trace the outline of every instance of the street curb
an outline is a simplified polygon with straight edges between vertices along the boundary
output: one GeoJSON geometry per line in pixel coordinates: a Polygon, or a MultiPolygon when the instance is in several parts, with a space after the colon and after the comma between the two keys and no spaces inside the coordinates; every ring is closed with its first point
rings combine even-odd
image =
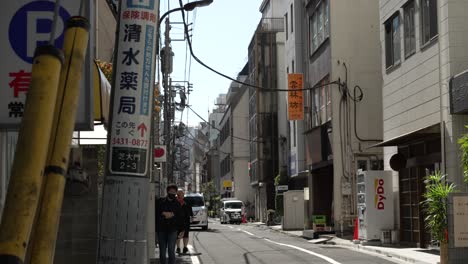
{"type": "MultiPolygon", "coordinates": [[[[408,257],[402,255],[384,251],[379,249],[369,248],[365,246],[358,244],[351,244],[353,243],[346,240],[346,242],[337,241],[335,237],[328,236],[324,236],[325,238],[329,238],[328,240],[321,243],[321,244],[332,245],[336,245],[342,247],[351,249],[365,253],[371,253],[381,255],[387,257],[393,258],[399,260],[409,263],[420,264],[433,264],[435,263],[421,261],[414,258],[408,257]]],[[[305,239],[310,239],[302,236],[295,235],[283,230],[279,229],[274,229],[266,225],[262,225],[250,224],[251,226],[262,227],[266,228],[276,232],[285,234],[291,237],[299,237],[305,239]]]]}
{"type": "Polygon", "coordinates": [[[410,263],[419,264],[432,264],[434,263],[428,262],[420,261],[416,259],[398,254],[393,253],[384,251],[379,249],[369,248],[368,247],[357,244],[349,244],[345,242],[333,241],[333,239],[330,239],[332,240],[326,242],[326,244],[331,245],[335,245],[343,247],[352,249],[363,252],[368,252],[381,255],[384,256],[389,257],[410,263]]]}

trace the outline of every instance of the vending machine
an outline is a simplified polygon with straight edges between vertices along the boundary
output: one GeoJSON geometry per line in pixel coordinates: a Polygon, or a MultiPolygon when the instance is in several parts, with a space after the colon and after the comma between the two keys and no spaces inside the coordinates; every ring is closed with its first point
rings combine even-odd
{"type": "Polygon", "coordinates": [[[360,240],[380,240],[382,231],[394,229],[394,203],[392,177],[392,171],[368,171],[358,170],[357,175],[357,198],[358,220],[358,235],[360,240]]]}

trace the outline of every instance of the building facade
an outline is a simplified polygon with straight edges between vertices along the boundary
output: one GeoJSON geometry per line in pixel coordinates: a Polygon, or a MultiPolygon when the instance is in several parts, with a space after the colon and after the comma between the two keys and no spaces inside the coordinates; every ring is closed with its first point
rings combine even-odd
{"type": "Polygon", "coordinates": [[[458,74],[468,70],[468,26],[466,22],[468,15],[463,11],[468,9],[468,1],[434,0],[421,1],[417,0],[380,0],[380,38],[382,50],[383,95],[383,115],[384,141],[377,146],[384,147],[386,170],[394,169],[394,191],[398,193],[395,208],[395,224],[400,231],[401,242],[424,247],[430,245],[431,235],[425,228],[424,213],[420,204],[424,190],[423,183],[425,176],[437,170],[448,175],[448,179],[462,189],[464,185],[457,140],[467,130],[463,127],[468,123],[467,116],[450,110],[456,102],[450,100],[450,80],[458,74]]]}
{"type": "Polygon", "coordinates": [[[264,0],[260,8],[262,18],[254,34],[248,50],[248,67],[249,73],[247,81],[260,88],[249,88],[249,121],[250,159],[249,172],[251,184],[255,191],[255,218],[262,221],[266,221],[267,209],[275,209],[275,193],[274,178],[279,174],[279,156],[278,113],[279,109],[278,102],[279,93],[274,91],[283,85],[277,73],[283,69],[284,55],[284,30],[283,19],[281,15],[285,1],[272,1],[264,0]]]}
{"type": "Polygon", "coordinates": [[[356,197],[356,169],[381,169],[381,150],[369,147],[382,140],[382,111],[381,92],[382,74],[379,68],[381,64],[379,44],[379,19],[378,15],[379,3],[373,0],[348,1],[344,0],[303,0],[303,14],[300,8],[294,8],[294,4],[302,4],[295,1],[292,8],[298,14],[303,16],[303,56],[303,61],[295,64],[303,63],[304,85],[308,89],[304,100],[305,118],[303,132],[305,136],[306,153],[305,158],[308,171],[309,203],[308,209],[310,215],[324,215],[327,222],[340,236],[352,231],[354,220],[357,214],[356,197]]]}
{"type": "MultiPolygon", "coordinates": [[[[287,87],[287,74],[292,73],[304,73],[305,62],[304,55],[304,31],[303,33],[305,11],[302,0],[288,0],[286,7],[284,15],[283,13],[285,32],[285,61],[282,76],[285,76],[284,81],[284,87],[287,87]]],[[[305,152],[304,119],[295,121],[287,121],[287,141],[285,144],[288,153],[287,158],[288,173],[290,177],[289,189],[300,190],[307,186],[307,170],[305,152]]],[[[287,120],[287,93],[282,93],[279,98],[280,106],[286,105],[283,114],[287,120]]],[[[280,140],[282,135],[280,131],[280,140]]],[[[281,150],[283,148],[280,143],[281,150]]],[[[282,164],[286,163],[283,160],[282,164]]]]}

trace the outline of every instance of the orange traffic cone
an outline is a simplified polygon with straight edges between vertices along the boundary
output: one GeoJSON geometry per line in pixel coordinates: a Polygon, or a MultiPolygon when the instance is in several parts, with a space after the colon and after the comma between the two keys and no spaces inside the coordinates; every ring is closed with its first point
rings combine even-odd
{"type": "Polygon", "coordinates": [[[243,224],[247,223],[246,216],[244,215],[246,214],[242,215],[242,223],[245,223],[243,224]]]}
{"type": "Polygon", "coordinates": [[[359,240],[358,231],[359,233],[358,229],[359,231],[358,226],[358,216],[355,221],[354,230],[353,242],[354,241],[358,241],[359,240]]]}

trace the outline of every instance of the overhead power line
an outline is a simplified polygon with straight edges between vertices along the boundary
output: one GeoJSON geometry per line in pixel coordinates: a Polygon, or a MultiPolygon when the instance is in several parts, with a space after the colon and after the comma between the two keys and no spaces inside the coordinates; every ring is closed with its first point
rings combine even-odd
{"type": "MultiPolygon", "coordinates": [[[[258,89],[262,91],[269,92],[286,92],[299,91],[314,90],[314,89],[326,86],[333,84],[340,84],[339,81],[336,81],[325,84],[317,84],[312,87],[307,88],[293,89],[286,89],[268,88],[255,85],[240,81],[227,75],[222,73],[207,65],[194,54],[192,45],[191,40],[189,34],[188,26],[185,19],[185,14],[184,10],[181,10],[182,14],[183,22],[184,26],[184,30],[188,44],[191,56],[200,64],[209,70],[223,77],[239,84],[258,89]]],[[[183,7],[182,0],[179,0],[180,6],[183,7]]]]}
{"type": "MultiPolygon", "coordinates": [[[[202,117],[195,111],[189,106],[187,105],[186,107],[188,108],[197,116],[203,121],[209,125],[211,127],[216,130],[220,132],[222,132],[223,131],[214,126],[210,123],[207,121],[202,117]]],[[[231,137],[236,139],[251,142],[264,143],[268,143],[264,141],[252,140],[231,135],[231,137]]]]}

